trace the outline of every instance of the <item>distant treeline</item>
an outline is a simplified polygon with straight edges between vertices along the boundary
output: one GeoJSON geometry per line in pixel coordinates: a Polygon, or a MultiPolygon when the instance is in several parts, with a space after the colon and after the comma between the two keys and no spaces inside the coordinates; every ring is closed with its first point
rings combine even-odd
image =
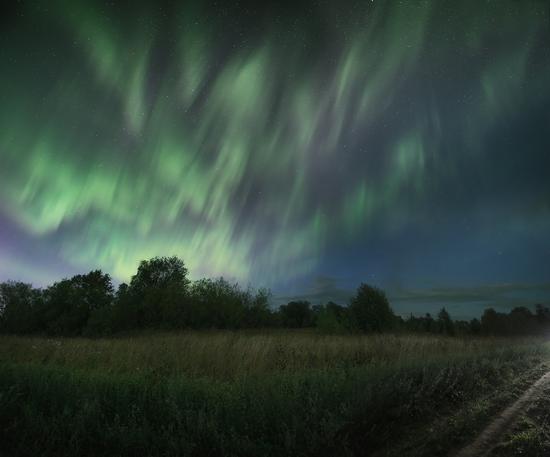
{"type": "Polygon", "coordinates": [[[44,289],[37,289],[26,283],[10,281],[0,284],[0,331],[6,333],[27,334],[31,333],[61,336],[97,336],[138,329],[227,329],[276,327],[293,328],[314,328],[327,333],[406,331],[454,335],[523,335],[540,334],[550,327],[550,311],[541,305],[537,305],[534,313],[524,307],[515,308],[508,315],[487,308],[480,320],[454,321],[443,307],[434,319],[429,313],[422,317],[411,316],[406,319],[394,315],[384,291],[362,283],[347,307],[332,302],[322,305],[312,305],[307,301],[292,301],[274,310],[269,307],[270,292],[266,289],[243,288],[222,278],[190,281],[183,261],[176,257],[156,257],[150,260],[141,262],[129,284],[122,283],[115,292],[110,276],[99,270],[59,281],[44,289]]]}

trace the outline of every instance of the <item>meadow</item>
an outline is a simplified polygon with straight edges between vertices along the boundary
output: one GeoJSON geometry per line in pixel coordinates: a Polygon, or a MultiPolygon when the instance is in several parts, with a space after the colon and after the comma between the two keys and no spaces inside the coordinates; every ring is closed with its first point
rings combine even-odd
{"type": "Polygon", "coordinates": [[[518,395],[547,368],[548,345],[541,339],[465,338],[423,335],[323,335],[311,330],[253,330],[247,331],[143,332],[99,339],[0,336],[0,451],[11,456],[36,455],[133,455],[140,456],[211,455],[257,456],[262,455],[385,455],[431,456],[444,455],[468,442],[496,412],[518,395]]]}

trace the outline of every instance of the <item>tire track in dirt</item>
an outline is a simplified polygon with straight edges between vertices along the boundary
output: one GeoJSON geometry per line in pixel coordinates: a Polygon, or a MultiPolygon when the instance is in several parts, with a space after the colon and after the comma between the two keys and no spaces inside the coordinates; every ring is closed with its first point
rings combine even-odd
{"type": "Polygon", "coordinates": [[[457,453],[453,454],[454,457],[484,457],[497,445],[505,433],[518,417],[539,396],[544,387],[550,385],[550,370],[540,378],[517,400],[512,405],[506,409],[484,429],[482,433],[470,444],[457,453]]]}

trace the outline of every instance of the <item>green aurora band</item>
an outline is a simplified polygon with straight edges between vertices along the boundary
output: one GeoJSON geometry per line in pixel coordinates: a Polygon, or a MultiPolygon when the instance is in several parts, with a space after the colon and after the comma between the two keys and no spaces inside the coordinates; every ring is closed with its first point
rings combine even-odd
{"type": "MultiPolygon", "coordinates": [[[[10,45],[1,47],[0,168],[1,211],[25,234],[39,240],[65,263],[79,269],[99,266],[119,280],[129,280],[140,260],[158,255],[181,255],[194,277],[220,275],[267,285],[312,272],[334,239],[354,241],[381,219],[390,231],[412,219],[428,194],[457,184],[454,155],[468,156],[472,164],[483,161],[482,138],[496,123],[548,93],[549,65],[539,65],[536,72],[527,71],[548,28],[548,11],[543,2],[497,2],[368,2],[348,13],[329,8],[315,15],[325,25],[323,38],[308,19],[285,17],[252,26],[244,20],[236,25],[197,5],[186,5],[168,16],[150,5],[137,5],[129,17],[82,1],[52,2],[47,9],[29,5],[25,11],[31,18],[1,33],[10,45]],[[467,98],[441,101],[443,93],[457,78],[467,98]],[[450,125],[459,143],[451,154],[444,146],[450,125]],[[470,69],[460,64],[466,58],[476,63],[470,69]]],[[[13,271],[48,278],[48,272],[36,272],[6,255],[1,258],[13,271]]]]}

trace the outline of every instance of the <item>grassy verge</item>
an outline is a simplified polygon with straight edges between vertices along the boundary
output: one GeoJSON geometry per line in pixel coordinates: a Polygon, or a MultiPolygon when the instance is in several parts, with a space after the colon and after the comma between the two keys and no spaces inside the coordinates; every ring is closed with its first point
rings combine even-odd
{"type": "Polygon", "coordinates": [[[460,449],[474,440],[481,431],[503,410],[518,398],[537,380],[550,369],[550,364],[537,357],[532,359],[514,363],[502,372],[486,373],[489,377],[479,380],[486,385],[478,390],[473,389],[470,396],[466,393],[457,396],[454,402],[447,402],[448,408],[436,411],[434,415],[428,415],[428,421],[412,425],[410,430],[400,444],[392,446],[386,449],[383,455],[388,456],[447,456],[460,449]],[[499,378],[491,379],[495,374],[499,378]]]}
{"type": "Polygon", "coordinates": [[[501,456],[506,457],[518,456],[545,457],[550,455],[550,388],[546,388],[538,398],[526,411],[503,439],[502,443],[493,450],[491,457],[501,456]]]}
{"type": "Polygon", "coordinates": [[[219,332],[211,334],[156,335],[108,340],[52,340],[5,338],[0,351],[0,449],[10,456],[37,455],[163,455],[225,455],[246,456],[269,455],[445,455],[446,450],[471,438],[475,427],[534,376],[547,351],[540,342],[479,340],[465,341],[444,338],[384,337],[320,337],[309,334],[232,334],[219,332]]]}

